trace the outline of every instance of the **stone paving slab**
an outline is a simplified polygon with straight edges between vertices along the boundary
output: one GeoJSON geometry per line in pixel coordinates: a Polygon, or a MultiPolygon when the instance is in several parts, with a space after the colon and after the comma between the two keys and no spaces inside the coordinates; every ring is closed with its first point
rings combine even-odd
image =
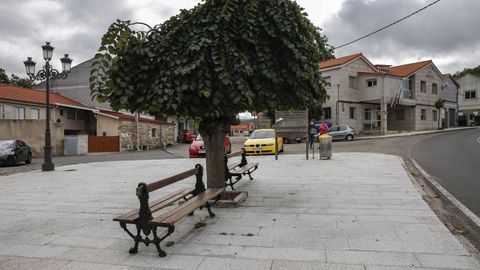
{"type": "MultiPolygon", "coordinates": [[[[208,218],[206,211],[197,211],[176,225],[176,231],[161,245],[168,255],[164,258],[159,258],[154,247],[141,245],[137,255],[127,254],[133,242],[112,218],[139,206],[134,190],[139,182],[157,180],[191,168],[197,163],[205,164],[203,159],[185,159],[107,162],[71,165],[56,168],[55,172],[46,173],[38,171],[0,177],[0,269],[237,269],[275,269],[394,270],[419,269],[480,269],[480,265],[438,219],[423,200],[405,171],[399,158],[394,156],[364,153],[338,153],[330,160],[305,160],[304,156],[280,155],[278,162],[272,157],[251,157],[247,159],[261,163],[252,180],[239,181],[238,189],[249,191],[247,201],[239,208],[215,208],[216,218],[208,218]],[[205,222],[206,227],[194,228],[197,222],[205,222]],[[166,241],[172,241],[173,246],[165,247],[166,241]]],[[[194,186],[195,181],[193,177],[151,194],[152,200],[178,188],[194,186]]]]}

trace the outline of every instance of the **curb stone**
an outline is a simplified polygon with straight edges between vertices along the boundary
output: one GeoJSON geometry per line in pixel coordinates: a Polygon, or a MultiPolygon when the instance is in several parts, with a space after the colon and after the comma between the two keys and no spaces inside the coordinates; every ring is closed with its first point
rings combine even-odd
{"type": "Polygon", "coordinates": [[[458,200],[450,193],[444,188],[431,176],[412,158],[410,160],[415,167],[433,186],[439,191],[454,205],[466,216],[474,223],[479,227],[480,227],[480,218],[476,215],[462,203],[458,200]]]}

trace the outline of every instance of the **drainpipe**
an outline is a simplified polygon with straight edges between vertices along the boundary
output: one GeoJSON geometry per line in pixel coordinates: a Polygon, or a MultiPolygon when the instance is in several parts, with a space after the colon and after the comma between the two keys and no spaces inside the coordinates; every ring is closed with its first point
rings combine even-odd
{"type": "Polygon", "coordinates": [[[336,110],[336,124],[338,127],[339,123],[339,103],[340,99],[339,90],[340,84],[337,84],[337,95],[336,110]]]}
{"type": "Polygon", "coordinates": [[[381,103],[381,131],[382,135],[386,135],[388,129],[387,128],[387,121],[386,116],[387,118],[387,112],[388,106],[386,100],[385,93],[384,80],[384,76],[382,76],[382,84],[381,103]]]}

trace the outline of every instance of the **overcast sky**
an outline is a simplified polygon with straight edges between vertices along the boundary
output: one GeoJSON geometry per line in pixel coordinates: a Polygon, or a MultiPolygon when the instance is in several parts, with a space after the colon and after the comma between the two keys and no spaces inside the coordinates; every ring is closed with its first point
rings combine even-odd
{"type": "MultiPolygon", "coordinates": [[[[61,1],[43,0],[0,0],[0,50],[0,67],[11,73],[24,76],[23,62],[27,56],[32,56],[37,63],[37,70],[42,62],[40,46],[49,40],[54,48],[54,64],[60,69],[59,58],[67,52],[74,59],[73,66],[92,58],[99,46],[100,38],[115,19],[142,21],[152,25],[160,23],[177,13],[181,9],[193,7],[199,0],[65,0],[61,1]]],[[[394,65],[423,60],[430,59],[445,73],[453,73],[466,67],[474,67],[480,65],[480,0],[443,0],[406,20],[364,40],[335,51],[336,58],[361,51],[375,64],[390,64],[394,65]]],[[[296,0],[299,4],[305,8],[312,22],[322,28],[331,45],[338,46],[384,26],[434,1],[435,0],[296,0]]]]}

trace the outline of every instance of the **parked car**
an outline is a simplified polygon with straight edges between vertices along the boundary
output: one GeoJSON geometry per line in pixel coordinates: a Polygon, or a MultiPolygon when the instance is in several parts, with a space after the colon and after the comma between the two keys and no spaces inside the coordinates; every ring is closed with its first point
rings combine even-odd
{"type": "Polygon", "coordinates": [[[183,131],[182,140],[185,143],[190,143],[194,141],[197,135],[197,132],[194,130],[186,130],[186,129],[183,131]]]}
{"type": "MultiPolygon", "coordinates": [[[[244,148],[247,155],[275,154],[275,138],[274,140],[275,133],[274,129],[258,129],[253,132],[249,138],[244,144],[244,148]]],[[[279,152],[283,152],[284,150],[283,137],[277,137],[278,146],[279,152]]]]}
{"type": "MultiPolygon", "coordinates": [[[[338,126],[333,126],[328,129],[328,133],[331,137],[332,135],[332,140],[342,140],[344,139],[348,141],[352,141],[357,136],[357,132],[351,127],[347,125],[340,125],[338,126]]],[[[318,135],[317,138],[318,140],[318,135]]]]}
{"type": "Polygon", "coordinates": [[[30,164],[32,160],[32,156],[30,147],[24,142],[20,140],[0,140],[0,165],[15,165],[20,162],[25,162],[26,164],[30,164]]]}
{"type": "MultiPolygon", "coordinates": [[[[206,151],[205,153],[205,148],[203,139],[199,133],[194,140],[192,142],[189,148],[189,156],[190,158],[201,157],[205,157],[206,151]]],[[[229,137],[225,135],[224,142],[224,149],[227,154],[231,152],[231,142],[229,137]]]]}

